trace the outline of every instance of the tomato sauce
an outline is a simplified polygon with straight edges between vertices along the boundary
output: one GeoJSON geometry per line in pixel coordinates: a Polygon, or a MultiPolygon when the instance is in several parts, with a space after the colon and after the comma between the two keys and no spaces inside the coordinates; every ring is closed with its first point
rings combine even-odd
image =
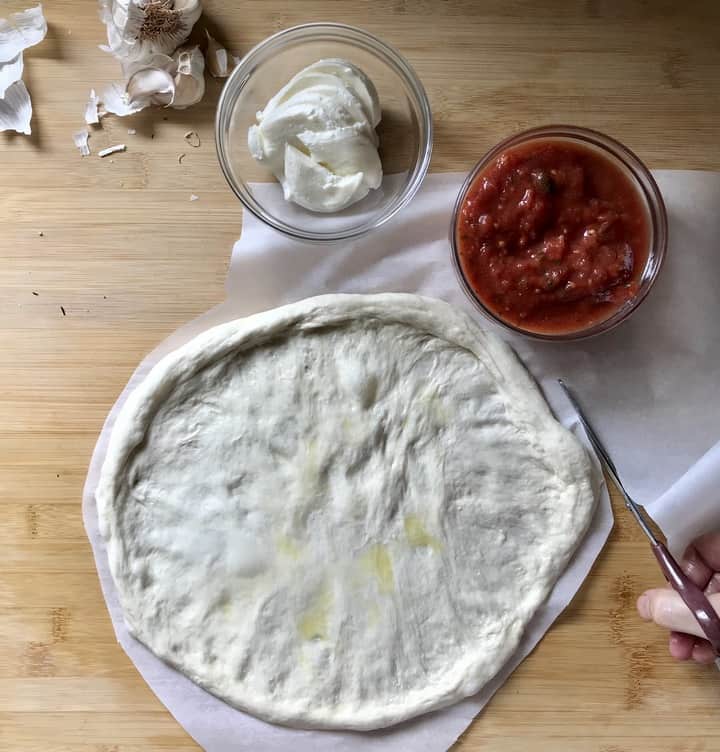
{"type": "Polygon", "coordinates": [[[509,148],[478,174],[464,197],[455,229],[460,264],[465,277],[483,304],[501,319],[523,330],[549,334],[579,331],[608,318],[636,294],[649,249],[650,227],[643,200],[628,176],[614,162],[591,148],[566,141],[544,139],[509,148]]]}

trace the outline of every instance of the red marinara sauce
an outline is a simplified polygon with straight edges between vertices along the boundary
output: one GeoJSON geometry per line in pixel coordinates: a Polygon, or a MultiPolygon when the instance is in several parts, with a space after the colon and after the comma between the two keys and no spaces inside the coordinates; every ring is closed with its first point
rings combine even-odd
{"type": "Polygon", "coordinates": [[[469,285],[487,308],[509,324],[530,332],[553,334],[577,332],[606,319],[635,295],[649,251],[650,221],[640,193],[619,167],[602,153],[573,142],[557,140],[536,140],[510,148],[501,154],[476,176],[460,206],[455,231],[459,263],[469,285]]]}

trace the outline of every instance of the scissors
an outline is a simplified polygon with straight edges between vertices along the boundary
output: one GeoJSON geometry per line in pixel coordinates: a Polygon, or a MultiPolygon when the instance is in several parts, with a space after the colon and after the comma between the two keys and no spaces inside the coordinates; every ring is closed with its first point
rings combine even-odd
{"type": "Polygon", "coordinates": [[[720,671],[720,617],[711,604],[705,594],[684,572],[665,544],[659,541],[651,529],[640,506],[632,499],[624,487],[613,463],[603,445],[589,423],[575,397],[562,379],[558,379],[559,384],[578,414],[579,419],[592,445],[602,461],[605,469],[624,498],[625,504],[650,542],[652,551],[660,566],[666,579],[674,590],[678,593],[695,618],[715,652],[715,665],[720,671]]]}

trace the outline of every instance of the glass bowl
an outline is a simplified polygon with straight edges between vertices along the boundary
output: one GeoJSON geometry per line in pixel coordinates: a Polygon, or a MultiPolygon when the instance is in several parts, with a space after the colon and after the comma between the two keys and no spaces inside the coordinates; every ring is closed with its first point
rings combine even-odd
{"type": "Polygon", "coordinates": [[[506,329],[538,340],[569,341],[591,337],[610,330],[628,318],[647,296],[657,277],[666,253],[667,239],[667,215],[660,191],[650,172],[637,156],[619,142],[601,133],[585,128],[561,125],[551,125],[531,129],[515,135],[499,143],[484,156],[471,171],[461,187],[454,207],[450,229],[450,240],[452,259],[462,288],[473,304],[485,315],[506,329]],[[633,185],[644,209],[649,230],[647,260],[637,280],[638,286],[636,293],[606,318],[595,322],[584,328],[570,331],[542,332],[523,328],[503,319],[498,313],[490,309],[471,285],[461,263],[457,238],[457,231],[459,216],[468,192],[479,176],[500,154],[533,142],[570,142],[598,152],[607,160],[615,164],[633,185]]]}
{"type": "Polygon", "coordinates": [[[311,23],[284,30],[263,41],[247,54],[232,72],[221,93],[216,116],[216,146],[221,168],[231,188],[247,209],[271,227],[294,238],[307,241],[338,241],[360,236],[385,223],[410,201],[420,186],[429,166],[432,146],[432,120],[430,107],[423,86],[410,66],[398,52],[369,33],[346,25],[330,23],[311,23]],[[377,129],[380,142],[379,150],[384,172],[382,185],[356,204],[333,214],[311,212],[283,199],[281,187],[269,170],[255,161],[248,151],[247,138],[248,128],[256,122],[256,113],[264,108],[269,99],[301,69],[323,58],[347,59],[366,73],[377,87],[383,117],[377,129]]]}

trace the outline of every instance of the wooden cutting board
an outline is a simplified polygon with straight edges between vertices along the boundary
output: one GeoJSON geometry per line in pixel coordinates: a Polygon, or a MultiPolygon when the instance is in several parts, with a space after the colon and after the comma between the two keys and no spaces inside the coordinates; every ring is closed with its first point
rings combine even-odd
{"type": "MultiPolygon", "coordinates": [[[[114,639],[81,521],[80,498],[88,460],[105,416],[139,359],[176,327],[220,301],[231,245],[240,233],[242,212],[223,181],[214,156],[212,119],[221,83],[210,80],[205,102],[187,111],[153,110],[128,121],[108,117],[89,139],[93,151],[124,141],[128,151],[106,159],[79,157],[71,134],[81,127],[89,87],[99,88],[118,77],[118,64],[98,49],[105,31],[90,0],[47,0],[48,38],[26,54],[26,79],[35,107],[32,137],[0,134],[0,701],[0,750],[15,752],[141,752],[198,748],[148,689],[114,639]],[[201,147],[189,147],[182,136],[190,129],[200,133],[201,147]]],[[[588,0],[584,2],[392,0],[348,3],[250,0],[240,3],[205,0],[207,26],[238,55],[277,29],[312,20],[336,20],[364,27],[401,49],[416,69],[428,90],[436,119],[433,171],[466,170],[488,147],[513,131],[541,123],[565,122],[594,127],[621,139],[653,167],[720,169],[720,4],[714,2],[588,0]]],[[[710,671],[670,661],[662,632],[637,620],[634,598],[661,577],[644,541],[614,498],[618,525],[587,582],[535,652],[524,662],[456,745],[462,752],[709,752],[720,749],[720,677],[710,671]]],[[[31,0],[11,0],[0,7],[1,17],[30,5],[31,0]]]]}

